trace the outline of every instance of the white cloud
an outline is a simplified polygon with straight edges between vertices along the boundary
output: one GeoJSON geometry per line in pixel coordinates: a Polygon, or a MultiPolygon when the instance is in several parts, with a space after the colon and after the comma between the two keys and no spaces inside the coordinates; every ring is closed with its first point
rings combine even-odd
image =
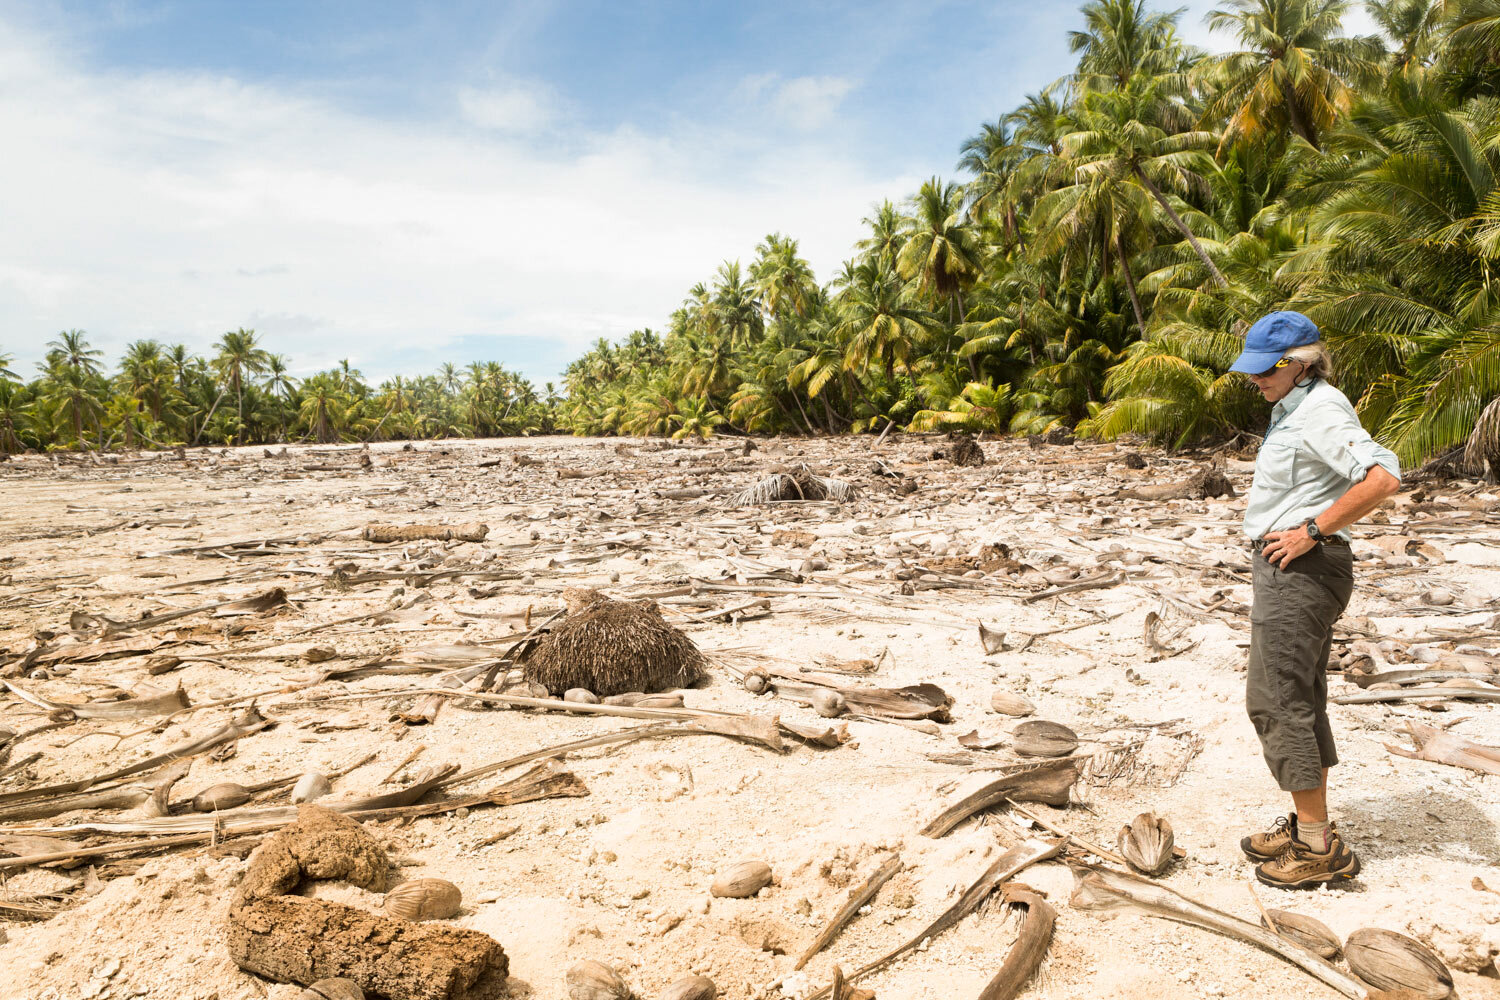
{"type": "Polygon", "coordinates": [[[460,88],[458,95],[459,106],[465,119],[480,128],[500,131],[519,132],[535,131],[553,123],[558,114],[559,100],[547,89],[536,84],[517,84],[483,89],[470,87],[460,88]]]}
{"type": "Polygon", "coordinates": [[[733,98],[764,115],[776,125],[806,132],[821,128],[831,123],[844,99],[854,89],[855,81],[839,76],[806,76],[784,79],[773,73],[751,75],[743,78],[735,89],[733,98]]]}
{"type": "MultiPolygon", "coordinates": [[[[254,326],[270,350],[288,354],[301,371],[347,357],[374,377],[484,356],[545,376],[597,336],[619,336],[638,326],[661,327],[690,284],[709,276],[722,258],[748,257],[764,234],[778,230],[797,237],[820,275],[827,277],[849,251],[870,203],[915,189],[915,177],[871,177],[829,138],[767,138],[751,125],[683,122],[661,135],[624,127],[603,134],[570,129],[567,155],[516,134],[562,112],[541,90],[506,88],[457,94],[470,122],[495,126],[486,132],[454,127],[457,121],[395,122],[358,115],[300,93],[202,74],[104,74],[81,70],[48,41],[0,24],[0,129],[8,147],[0,162],[0,191],[7,192],[0,236],[0,350],[34,362],[59,329],[82,328],[113,358],[137,336],[183,342],[202,352],[226,330],[254,326]],[[519,356],[506,337],[558,345],[549,361],[519,356]]],[[[832,113],[849,85],[828,77],[771,83],[771,102],[795,124],[832,113]]]]}

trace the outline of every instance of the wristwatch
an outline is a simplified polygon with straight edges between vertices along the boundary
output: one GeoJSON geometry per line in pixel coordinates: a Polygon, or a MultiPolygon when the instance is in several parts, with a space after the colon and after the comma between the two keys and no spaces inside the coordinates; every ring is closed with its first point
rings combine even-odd
{"type": "Polygon", "coordinates": [[[1323,533],[1317,525],[1315,519],[1310,519],[1305,525],[1306,534],[1315,542],[1321,543],[1325,537],[1323,533]]]}

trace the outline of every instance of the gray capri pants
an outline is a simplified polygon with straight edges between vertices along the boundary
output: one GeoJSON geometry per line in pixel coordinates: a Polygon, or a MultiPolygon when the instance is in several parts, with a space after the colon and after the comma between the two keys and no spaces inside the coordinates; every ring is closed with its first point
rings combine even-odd
{"type": "Polygon", "coordinates": [[[1275,567],[1258,552],[1253,555],[1253,594],[1251,647],[1248,667],[1246,709],[1262,744],[1265,760],[1282,790],[1307,791],[1322,786],[1322,769],[1334,766],[1338,761],[1327,713],[1326,662],[1330,651],[1334,624],[1350,602],[1353,586],[1353,555],[1348,545],[1321,543],[1283,569],[1275,567]]]}

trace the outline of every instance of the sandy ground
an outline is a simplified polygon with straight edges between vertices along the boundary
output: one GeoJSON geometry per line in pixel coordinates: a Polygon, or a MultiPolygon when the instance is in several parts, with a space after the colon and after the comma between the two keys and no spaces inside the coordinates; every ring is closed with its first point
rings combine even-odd
{"type": "MultiPolygon", "coordinates": [[[[327,668],[398,659],[435,644],[494,644],[560,607],[564,587],[586,585],[618,597],[680,592],[659,602],[714,661],[709,683],[686,693],[686,705],[827,723],[795,700],[749,694],[735,679],[743,669],[819,670],[865,658],[879,667],[849,685],[939,684],[955,701],[939,737],[887,722],[848,721],[844,746],[773,751],[712,736],[632,742],[566,756],[590,794],[373,826],[406,877],[443,877],[461,886],[466,904],[454,924],[492,934],[510,954],[513,995],[564,998],[564,970],[586,957],[613,964],[643,998],[689,971],[709,976],[730,1000],[802,996],[919,932],[1019,835],[1026,821],[992,811],[935,840],[916,832],[946,804],[985,781],[1008,753],[964,750],[961,734],[1002,735],[1014,722],[989,710],[995,689],[1026,695],[1044,718],[1071,726],[1100,761],[1068,809],[1035,808],[1078,837],[1113,848],[1120,826],[1145,809],[1168,817],[1186,856],[1162,880],[1177,891],[1246,919],[1256,919],[1238,839],[1285,811],[1242,710],[1250,559],[1238,531],[1249,466],[1229,463],[1240,499],[1145,501],[1112,498],[1116,490],[1184,479],[1195,462],[1146,450],[1146,469],[1124,467],[1125,447],[985,442],[987,465],[960,469],[932,456],[942,438],[763,442],[747,455],[732,439],[694,445],[568,439],[427,443],[355,449],[238,450],[83,461],[26,456],[0,466],[0,665],[28,692],[67,703],[180,684],[195,705],[256,694],[275,727],[241,740],[228,759],[197,758],[178,793],[361,765],[334,781],[334,799],[389,791],[444,761],[472,767],[641,722],[448,704],[428,726],[393,720],[415,697],[322,701],[333,696],[431,686],[432,675],[380,675],[287,692],[327,668]],[[70,614],[88,611],[120,622],[257,594],[284,586],[292,604],[265,614],[217,618],[211,610],[143,631],[183,664],[149,677],[149,652],[15,673],[23,653],[71,644],[70,614]],[[781,464],[800,463],[858,486],[853,501],[729,508],[724,499],[781,464]],[[905,867],[829,947],[793,976],[794,958],[888,851],[905,867]],[[487,523],[485,541],[376,544],[359,538],[366,523],[487,523]],[[750,900],[710,898],[714,871],[747,858],[767,861],[776,881],[750,900]],[[936,560],[971,556],[992,542],[1006,545],[1025,570],[929,573],[936,560]],[[1025,603],[1024,597],[1113,568],[1122,582],[1025,603]],[[1177,654],[1150,659],[1141,634],[1148,611],[1162,615],[1160,635],[1177,654]],[[770,604],[739,621],[684,619],[756,599],[770,604]],[[976,625],[1006,632],[1007,649],[986,656],[976,625]],[[330,580],[336,568],[390,577],[341,588],[330,580]],[[681,594],[690,579],[742,588],[681,594]],[[311,666],[304,651],[331,647],[337,659],[311,666]],[[703,496],[666,499],[656,491],[697,489],[703,496]]],[[[1500,996],[1491,961],[1500,950],[1500,778],[1388,754],[1409,718],[1500,746],[1500,703],[1336,705],[1332,712],[1343,762],[1332,779],[1336,817],[1365,870],[1346,892],[1257,890],[1264,904],[1318,916],[1340,936],[1369,925],[1418,935],[1449,961],[1461,997],[1500,996]]],[[[247,843],[231,843],[2,873],[0,900],[65,909],[47,921],[1,921],[0,1000],[124,997],[291,1000],[300,988],[250,977],[230,963],[220,935],[247,843]]],[[[1495,493],[1462,481],[1410,488],[1357,534],[1357,590],[1341,638],[1384,639],[1395,667],[1418,645],[1486,654],[1499,650],[1500,532],[1495,493]],[[1393,557],[1371,539],[1400,533],[1432,547],[1393,557]],[[1446,588],[1454,602],[1430,606],[1432,588],[1446,588]]],[[[1051,862],[1023,874],[1060,912],[1045,972],[1022,995],[1054,998],[1338,996],[1277,958],[1204,931],[1129,913],[1088,913],[1070,906],[1071,872],[1051,862]]],[[[26,737],[0,765],[0,795],[98,773],[214,731],[241,706],[225,705],[161,720],[84,720],[26,737]]],[[[978,996],[1015,938],[1016,921],[988,908],[861,984],[887,999],[978,996]]],[[[23,734],[49,722],[45,711],[9,694],[0,699],[0,726],[23,734]]],[[[142,815],[102,810],[6,824],[0,839],[19,830],[142,815]]],[[[348,886],[318,885],[318,895],[374,907],[379,898],[348,886]]],[[[1334,694],[1358,690],[1335,674],[1334,694]]],[[[285,788],[256,804],[285,803],[285,788]]]]}

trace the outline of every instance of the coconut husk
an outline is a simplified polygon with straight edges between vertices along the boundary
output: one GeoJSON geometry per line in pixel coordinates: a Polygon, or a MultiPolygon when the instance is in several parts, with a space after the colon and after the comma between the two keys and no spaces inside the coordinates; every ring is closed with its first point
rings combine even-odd
{"type": "Polygon", "coordinates": [[[705,658],[689,637],[664,621],[656,603],[616,601],[595,594],[589,603],[585,592],[567,594],[572,609],[567,618],[536,642],[524,656],[523,675],[527,681],[542,685],[555,695],[574,688],[582,688],[602,697],[634,692],[655,692],[693,686],[704,677],[705,658]]]}
{"type": "Polygon", "coordinates": [[[985,462],[985,456],[982,448],[974,438],[966,435],[956,437],[954,441],[949,455],[951,463],[958,466],[982,466],[985,462]]]}
{"type": "Polygon", "coordinates": [[[739,507],[773,502],[796,501],[820,501],[827,500],[842,502],[852,498],[854,486],[846,481],[813,475],[804,464],[794,469],[776,472],[731,498],[728,506],[739,507]]]}
{"type": "Polygon", "coordinates": [[[1445,1000],[1453,995],[1452,975],[1442,961],[1429,949],[1410,937],[1387,930],[1375,928],[1363,928],[1352,932],[1345,943],[1344,952],[1350,968],[1362,981],[1379,990],[1408,990],[1429,1000],[1445,1000]]]}

